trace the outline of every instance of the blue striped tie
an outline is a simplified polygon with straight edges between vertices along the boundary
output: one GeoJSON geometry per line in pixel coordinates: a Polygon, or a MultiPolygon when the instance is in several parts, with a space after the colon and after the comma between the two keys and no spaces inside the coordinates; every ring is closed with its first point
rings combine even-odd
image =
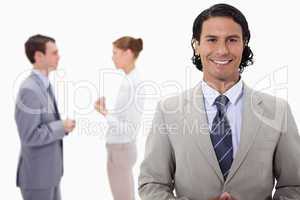
{"type": "Polygon", "coordinates": [[[225,180],[226,180],[227,176],[229,173],[230,168],[233,161],[233,151],[232,138],[232,134],[229,122],[226,116],[226,106],[229,101],[229,99],[224,95],[219,95],[215,100],[214,104],[215,104],[217,108],[217,112],[215,117],[213,121],[212,128],[210,135],[212,143],[222,172],[225,180]]]}

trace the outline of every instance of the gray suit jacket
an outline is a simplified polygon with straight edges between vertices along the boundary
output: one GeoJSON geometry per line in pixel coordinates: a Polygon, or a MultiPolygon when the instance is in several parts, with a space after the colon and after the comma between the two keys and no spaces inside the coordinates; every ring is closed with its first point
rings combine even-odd
{"type": "Polygon", "coordinates": [[[153,122],[152,128],[146,143],[145,157],[140,169],[139,184],[139,193],[142,200],[169,200],[173,199],[184,200],[206,200],[219,195],[226,190],[238,200],[243,200],[300,199],[300,139],[297,128],[289,107],[285,101],[253,90],[244,85],[241,137],[239,148],[226,181],[224,180],[211,142],[201,86],[198,86],[178,96],[169,98],[159,103],[153,122]],[[275,179],[277,180],[275,196],[271,197],[275,179]],[[172,194],[175,189],[176,195],[172,194]]]}
{"type": "Polygon", "coordinates": [[[50,97],[43,83],[36,74],[32,73],[22,84],[19,91],[16,102],[15,117],[21,143],[21,148],[17,173],[17,185],[23,189],[41,189],[50,188],[58,185],[63,173],[63,153],[62,140],[65,135],[63,123],[55,113],[54,103],[50,97]]]}

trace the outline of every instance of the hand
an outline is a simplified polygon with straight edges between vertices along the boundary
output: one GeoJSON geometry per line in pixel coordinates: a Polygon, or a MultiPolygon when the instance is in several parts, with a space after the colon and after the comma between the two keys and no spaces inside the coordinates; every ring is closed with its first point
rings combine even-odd
{"type": "Polygon", "coordinates": [[[220,200],[233,200],[232,196],[228,193],[227,192],[224,192],[222,195],[221,193],[220,200]]]}
{"type": "Polygon", "coordinates": [[[105,97],[102,97],[98,99],[95,103],[95,109],[100,113],[105,116],[106,116],[108,112],[106,108],[105,99],[105,97]]]}
{"type": "Polygon", "coordinates": [[[211,200],[237,200],[233,197],[229,194],[230,193],[225,192],[223,193],[219,196],[214,198],[208,199],[211,200]]]}
{"type": "Polygon", "coordinates": [[[75,120],[73,120],[67,119],[63,121],[63,124],[65,132],[68,133],[72,131],[73,131],[73,130],[75,127],[75,120]]]}

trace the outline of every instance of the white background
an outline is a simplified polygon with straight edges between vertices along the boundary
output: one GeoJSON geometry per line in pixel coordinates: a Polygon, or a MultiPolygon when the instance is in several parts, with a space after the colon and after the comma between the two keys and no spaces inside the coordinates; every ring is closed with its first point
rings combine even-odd
{"type": "MultiPolygon", "coordinates": [[[[151,86],[146,106],[147,110],[143,120],[144,126],[138,138],[138,161],[134,170],[136,180],[139,172],[139,165],[143,157],[144,149],[144,142],[151,122],[156,102],[161,98],[194,86],[201,78],[202,74],[194,68],[191,62],[192,51],[190,45],[193,21],[202,10],[218,2],[205,0],[165,1],[141,1],[122,0],[96,1],[87,0],[83,1],[33,0],[19,1],[13,0],[9,1],[1,0],[0,5],[0,27],[1,97],[1,127],[0,152],[1,156],[0,171],[0,198],[13,200],[21,199],[20,193],[15,184],[15,176],[20,145],[14,118],[14,98],[21,80],[26,76],[31,67],[24,53],[24,43],[30,35],[40,33],[54,37],[60,50],[61,60],[58,73],[50,75],[52,82],[56,84],[59,106],[62,116],[76,118],[78,126],[74,132],[64,140],[65,173],[62,182],[62,191],[63,199],[102,199],[107,200],[111,199],[106,172],[106,152],[103,137],[103,120],[100,115],[93,111],[93,103],[98,96],[103,95],[107,96],[108,106],[113,105],[114,97],[120,80],[119,76],[107,77],[106,81],[100,80],[100,70],[114,68],[111,59],[111,42],[123,35],[130,35],[136,37],[141,37],[144,41],[144,49],[139,58],[137,65],[145,80],[149,81],[151,86]]],[[[283,97],[289,101],[297,123],[300,124],[300,106],[296,100],[299,92],[299,52],[300,36],[299,25],[300,13],[296,1],[240,1],[224,1],[237,7],[244,13],[248,21],[252,35],[250,45],[255,55],[255,64],[244,71],[242,79],[250,86],[283,97]]]]}

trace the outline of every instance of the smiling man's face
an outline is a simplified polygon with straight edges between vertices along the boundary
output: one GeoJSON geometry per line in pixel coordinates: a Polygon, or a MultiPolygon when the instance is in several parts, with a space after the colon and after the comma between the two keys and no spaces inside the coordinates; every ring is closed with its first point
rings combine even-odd
{"type": "Polygon", "coordinates": [[[241,26],[232,19],[228,17],[212,17],[203,22],[202,29],[199,42],[196,48],[197,54],[201,55],[200,56],[203,67],[203,79],[207,82],[215,83],[218,82],[228,83],[237,81],[239,78],[239,67],[241,62],[244,45],[242,34],[242,30],[241,26]]]}

